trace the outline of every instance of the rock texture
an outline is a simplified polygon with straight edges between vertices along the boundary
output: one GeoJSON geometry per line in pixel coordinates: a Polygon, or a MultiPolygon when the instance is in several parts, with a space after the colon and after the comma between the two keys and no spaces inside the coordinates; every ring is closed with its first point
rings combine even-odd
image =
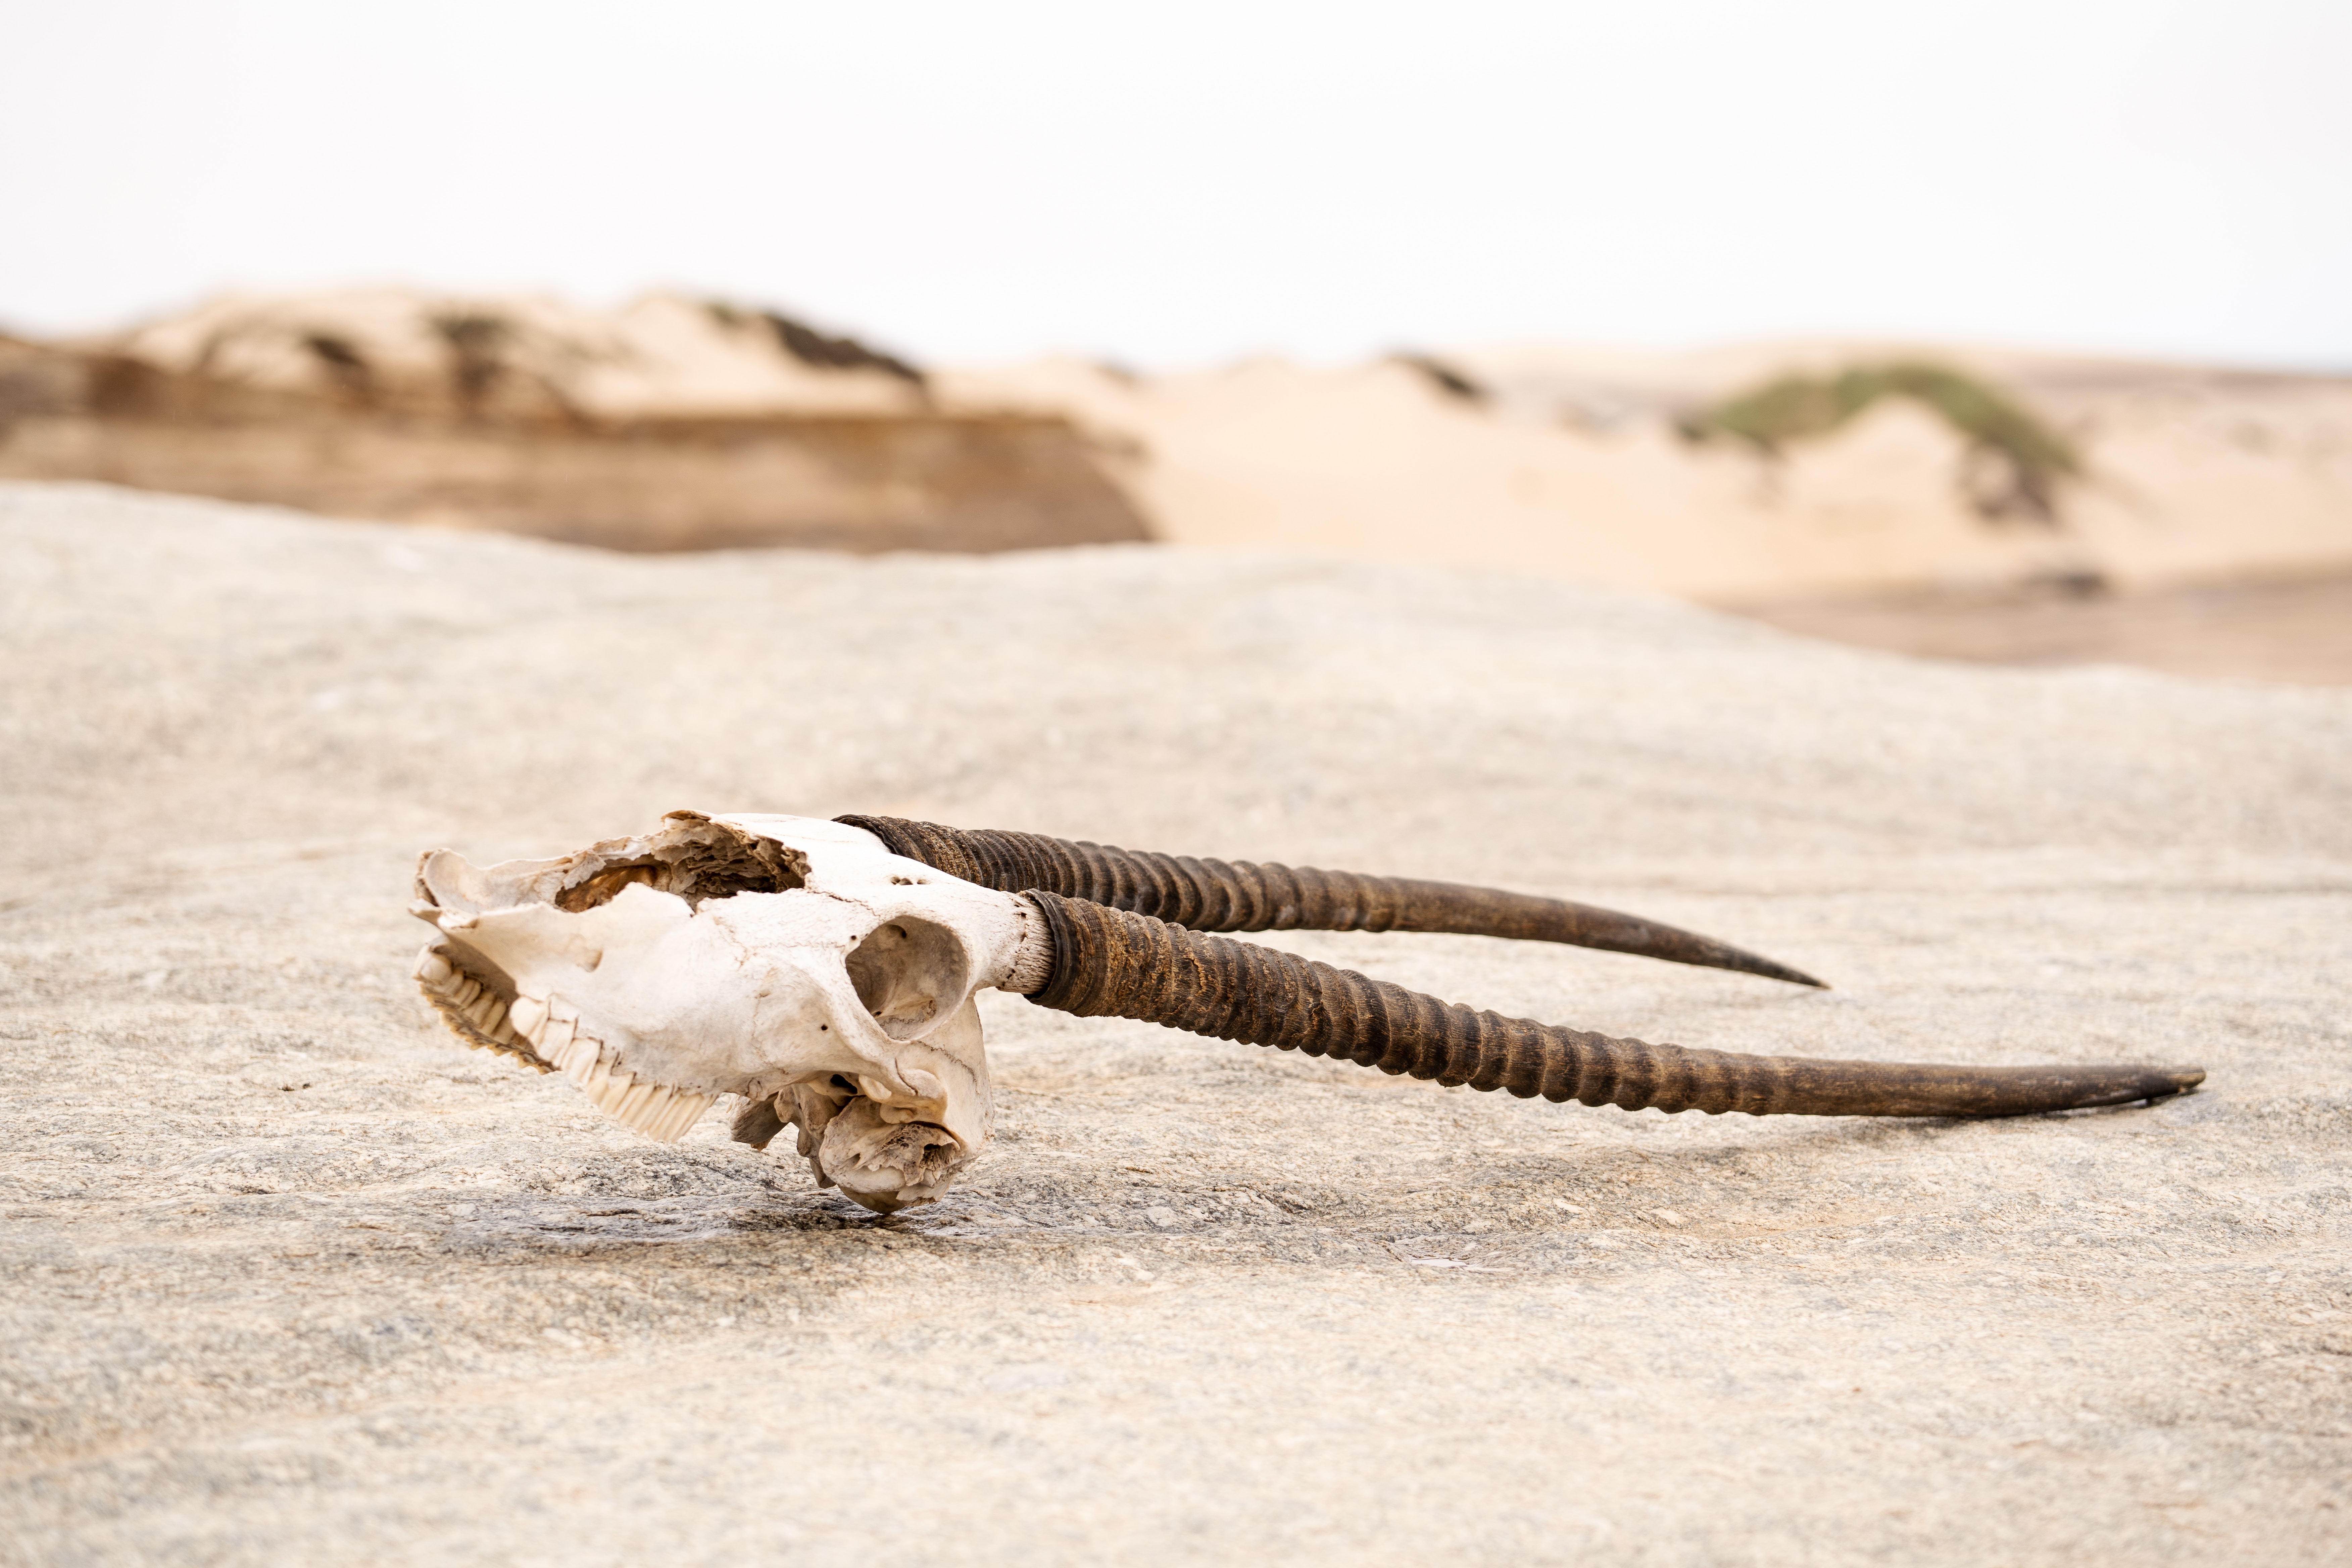
{"type": "Polygon", "coordinates": [[[2325,1563],[2352,1543],[2352,694],[2192,683],[2148,674],[1953,668],[1832,648],[1670,605],[1504,575],[1117,547],[975,559],[776,553],[646,558],[67,487],[0,487],[0,774],[13,826],[0,870],[5,1142],[0,1193],[0,1560],[30,1563],[2325,1563]],[[1285,936],[1278,945],[1498,1010],[1689,1046],[1968,1061],[2201,1060],[2210,1086],[2165,1108],[1979,1124],[1714,1120],[1518,1102],[992,997],[1001,1141],[950,1201],[877,1222],[708,1122],[676,1149],[639,1142],[568,1087],[457,1049],[405,979],[421,929],[400,912],[415,853],[445,843],[478,860],[570,848],[682,807],[885,813],[1200,853],[1495,882],[1648,912],[1821,973],[1831,993],[1597,952],[1428,934],[1285,936]]]}

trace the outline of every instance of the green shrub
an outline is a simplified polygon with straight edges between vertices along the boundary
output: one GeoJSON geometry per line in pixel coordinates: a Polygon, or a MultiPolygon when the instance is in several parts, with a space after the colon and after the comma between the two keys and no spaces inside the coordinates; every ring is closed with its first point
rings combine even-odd
{"type": "Polygon", "coordinates": [[[1776,459],[1791,442],[1830,434],[1883,398],[1906,396],[1936,412],[1969,444],[1960,482],[1972,506],[1986,518],[2021,517],[2052,526],[2058,521],[2058,486],[2081,473],[2080,458],[2070,443],[2021,405],[1983,382],[1948,367],[1916,361],[1850,367],[1832,377],[1782,376],[1680,420],[1678,428],[1691,441],[1735,438],[1776,459]]]}

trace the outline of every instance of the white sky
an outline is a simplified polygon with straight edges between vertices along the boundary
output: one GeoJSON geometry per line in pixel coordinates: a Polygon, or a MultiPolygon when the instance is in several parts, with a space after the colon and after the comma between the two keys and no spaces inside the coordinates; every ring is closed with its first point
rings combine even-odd
{"type": "Polygon", "coordinates": [[[0,0],[0,323],[40,333],[110,326],[219,290],[394,281],[461,290],[542,289],[596,303],[663,285],[785,307],[934,363],[1069,351],[1161,368],[1273,351],[1317,360],[1507,338],[1675,344],[1803,332],[1959,338],[2352,369],[2352,5],[2344,0],[1616,0],[1612,5],[945,4],[541,4],[489,0],[0,0]]]}

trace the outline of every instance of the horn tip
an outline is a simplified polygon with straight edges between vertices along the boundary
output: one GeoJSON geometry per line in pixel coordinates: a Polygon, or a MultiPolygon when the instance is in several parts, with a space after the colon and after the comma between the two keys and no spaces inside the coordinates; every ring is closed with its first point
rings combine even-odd
{"type": "Polygon", "coordinates": [[[1832,988],[1828,983],[1806,973],[1768,959],[1758,959],[1750,968],[1750,972],[1767,977],[1795,984],[1826,991],[1832,988]]]}
{"type": "Polygon", "coordinates": [[[2208,1076],[2202,1068],[2177,1068],[2131,1067],[2092,1070],[2111,1075],[2102,1083],[2085,1084],[2077,1093],[2071,1109],[2086,1109],[2140,1103],[2153,1104],[2196,1089],[2208,1076]]]}

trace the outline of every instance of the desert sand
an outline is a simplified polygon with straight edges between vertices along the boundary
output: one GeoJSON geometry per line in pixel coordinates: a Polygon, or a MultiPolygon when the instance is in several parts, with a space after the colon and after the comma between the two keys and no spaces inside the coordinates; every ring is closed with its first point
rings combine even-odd
{"type": "MultiPolygon", "coordinates": [[[[2352,573],[2352,380],[1928,342],[1767,342],[1680,353],[1524,343],[1447,350],[1435,360],[1317,367],[1269,359],[1213,370],[1141,376],[1070,359],[923,371],[773,315],[661,293],[605,311],[541,298],[448,299],[383,290],[226,299],[77,346],[234,388],[364,405],[377,421],[436,411],[469,421],[906,420],[1037,418],[1075,423],[1141,519],[1097,500],[1074,520],[1066,495],[1095,478],[1082,455],[1055,453],[1039,525],[1006,524],[1017,495],[960,510],[926,500],[959,482],[907,455],[897,484],[877,481],[865,454],[827,468],[820,429],[783,459],[732,464],[724,439],[658,463],[625,450],[517,459],[471,427],[456,445],[373,453],[297,429],[221,472],[175,448],[101,461],[83,430],[8,429],[6,374],[0,373],[0,476],[99,479],[369,517],[509,527],[626,548],[759,542],[883,549],[925,544],[978,549],[1154,536],[1173,543],[1507,568],[1722,604],[1942,591],[1977,593],[2029,581],[2095,579],[2125,595],[2219,581],[2352,573]],[[1780,375],[1906,360],[1958,366],[2013,397],[2080,449],[2085,472],[2060,491],[2060,528],[1979,517],[1959,482],[1969,456],[1963,437],[1916,402],[1885,401],[1832,435],[1769,459],[1736,444],[1692,445],[1676,429],[1683,416],[1780,375]],[[535,474],[530,509],[477,492],[519,466],[535,474]],[[757,536],[767,514],[801,520],[757,536]]],[[[1011,450],[993,464],[1012,475],[1037,458],[1011,450]]]]}
{"type": "Polygon", "coordinates": [[[1486,397],[1456,396],[1404,362],[1324,370],[1270,360],[1213,372],[1139,380],[1073,361],[936,374],[933,391],[948,405],[1064,413],[1095,433],[1163,539],[1201,546],[1324,550],[1381,559],[1504,566],[1718,602],[1896,588],[1970,587],[2090,573],[2126,591],[2225,577],[2352,569],[2352,381],[2078,360],[1940,345],[1792,342],[1682,355],[1520,347],[1446,355],[1486,397]],[[1956,363],[2007,388],[2084,447],[2088,473],[2064,498],[2062,529],[1985,521],[1967,505],[1955,480],[1965,455],[1962,438],[1916,405],[1890,402],[1776,463],[1727,446],[1693,447],[1675,431],[1675,416],[1780,374],[1904,358],[1956,363]]]}
{"type": "Polygon", "coordinates": [[[651,557],[67,486],[0,486],[0,773],[15,823],[0,877],[7,1162],[0,1165],[0,1559],[21,1563],[961,1563],[2326,1564],[2352,1546],[2352,693],[2197,682],[2136,671],[1964,668],[1828,647],[1655,597],[1478,569],[1126,545],[973,557],[756,552],[651,557]],[[1836,990],[1467,937],[1320,935],[1284,945],[1502,1011],[1689,1045],[1886,1058],[2201,1062],[2207,1087],[2163,1106],[1990,1123],[1715,1120],[1520,1102],[991,997],[1000,1141],[950,1200],[881,1222],[726,1137],[722,1112],[666,1148],[601,1118],[573,1089],[457,1048],[405,978],[423,930],[402,912],[415,853],[446,844],[478,860],[564,850],[679,808],[891,813],[1177,850],[1490,881],[1642,910],[1803,965],[1836,990]]]}
{"type": "MultiPolygon", "coordinates": [[[[927,405],[919,374],[867,363],[814,364],[779,341],[797,322],[659,292],[606,312],[541,296],[437,297],[394,288],[310,294],[230,296],[90,342],[173,372],[280,391],[363,392],[374,399],[425,406],[446,395],[446,365],[453,349],[494,373],[474,390],[512,413],[556,410],[604,421],[753,415],[878,415],[916,413],[927,405]]],[[[878,357],[840,342],[852,360],[878,357]]]]}
{"type": "Polygon", "coordinates": [[[2352,686],[2352,574],[2297,574],[2153,586],[2134,592],[2084,595],[2034,585],[1801,595],[1740,603],[1727,607],[1783,629],[1856,646],[1935,658],[2001,664],[2130,666],[2191,677],[2340,687],[2352,686]]]}

